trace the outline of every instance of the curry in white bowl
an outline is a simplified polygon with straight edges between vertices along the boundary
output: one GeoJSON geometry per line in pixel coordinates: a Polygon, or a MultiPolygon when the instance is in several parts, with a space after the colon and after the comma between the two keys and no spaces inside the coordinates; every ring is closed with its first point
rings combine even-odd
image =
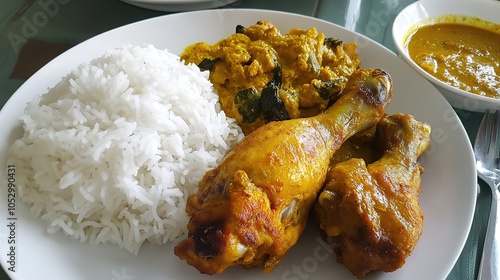
{"type": "Polygon", "coordinates": [[[406,44],[410,57],[423,69],[431,75],[449,85],[478,95],[496,98],[500,98],[500,25],[485,21],[478,18],[448,15],[433,19],[434,23],[422,25],[407,38],[406,44]]]}

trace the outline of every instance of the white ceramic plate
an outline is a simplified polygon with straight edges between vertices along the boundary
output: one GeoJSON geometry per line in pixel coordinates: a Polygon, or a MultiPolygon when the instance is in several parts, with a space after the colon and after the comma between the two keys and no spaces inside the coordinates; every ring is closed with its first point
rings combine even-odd
{"type": "MultiPolygon", "coordinates": [[[[262,19],[268,19],[283,32],[288,32],[292,27],[306,28],[316,27],[327,35],[349,42],[354,41],[358,43],[362,66],[383,68],[392,74],[394,82],[394,97],[388,108],[388,113],[405,112],[431,124],[433,130],[431,146],[421,158],[425,171],[422,180],[421,204],[425,217],[423,234],[413,253],[402,268],[392,273],[372,273],[366,279],[444,279],[452,268],[464,245],[471,225],[475,205],[476,187],[476,176],[473,152],[464,128],[451,107],[431,84],[386,48],[362,36],[327,22],[304,16],[263,10],[239,10],[226,9],[175,14],[151,19],[121,27],[90,39],[64,53],[46,65],[21,86],[0,112],[2,131],[0,135],[1,182],[0,195],[0,261],[5,270],[9,267],[7,240],[10,234],[7,228],[7,179],[5,173],[6,149],[21,132],[18,116],[22,113],[27,102],[58,82],[60,78],[83,62],[99,56],[106,50],[130,43],[135,44],[150,43],[178,54],[188,45],[199,41],[216,42],[234,32],[236,24],[248,26],[262,19]]],[[[221,275],[211,277],[199,274],[197,270],[177,258],[173,253],[174,244],[162,246],[144,246],[137,257],[114,245],[94,246],[71,239],[61,234],[47,234],[43,224],[29,213],[26,206],[20,203],[18,198],[16,213],[16,272],[8,274],[14,279],[68,279],[244,279],[307,279],[355,279],[345,267],[336,262],[336,258],[319,239],[318,231],[314,225],[310,226],[282,263],[270,274],[263,273],[260,269],[246,270],[240,267],[230,269],[221,275]]]]}
{"type": "Polygon", "coordinates": [[[225,6],[233,3],[239,0],[122,0],[123,2],[143,8],[160,11],[171,12],[189,11],[205,9],[212,9],[225,6]]]}
{"type": "Polygon", "coordinates": [[[402,10],[395,18],[392,32],[395,45],[400,56],[420,74],[437,86],[438,90],[440,91],[453,107],[470,111],[483,112],[487,109],[494,110],[500,109],[500,99],[491,98],[467,92],[451,86],[439,80],[424,70],[410,58],[405,43],[410,31],[420,24],[427,24],[432,23],[432,18],[448,14],[463,15],[471,17],[477,17],[495,23],[500,24],[500,1],[478,0],[421,0],[413,3],[402,10]]]}

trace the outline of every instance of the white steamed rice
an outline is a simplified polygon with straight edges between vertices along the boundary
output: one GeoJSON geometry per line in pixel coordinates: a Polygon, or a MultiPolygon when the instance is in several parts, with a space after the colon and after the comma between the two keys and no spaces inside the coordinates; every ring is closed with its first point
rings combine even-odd
{"type": "Polygon", "coordinates": [[[215,167],[231,146],[241,139],[243,134],[233,119],[227,118],[222,110],[206,72],[202,72],[194,65],[184,65],[176,55],[149,45],[137,46],[127,45],[111,51],[89,63],[82,64],[46,93],[29,103],[23,116],[24,135],[12,145],[9,164],[16,164],[18,191],[24,202],[30,205],[32,212],[48,224],[48,231],[52,233],[60,231],[76,239],[94,244],[115,243],[136,255],[144,241],[160,244],[186,237],[188,217],[185,211],[187,197],[195,192],[199,181],[206,171],[215,167]]]}

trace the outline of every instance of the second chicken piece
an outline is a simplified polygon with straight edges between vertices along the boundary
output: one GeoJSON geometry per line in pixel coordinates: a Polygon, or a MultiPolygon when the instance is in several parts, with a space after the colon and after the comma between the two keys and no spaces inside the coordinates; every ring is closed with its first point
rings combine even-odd
{"type": "Polygon", "coordinates": [[[378,270],[389,272],[398,269],[405,263],[405,259],[411,254],[422,233],[423,215],[418,202],[422,169],[417,160],[430,144],[430,125],[416,120],[412,115],[397,114],[383,118],[377,126],[375,140],[383,151],[382,158],[366,166],[364,159],[354,158],[334,165],[328,172],[325,187],[319,196],[315,209],[315,216],[326,236],[328,242],[334,246],[338,256],[338,261],[344,264],[357,278],[363,278],[369,271],[378,270]]]}

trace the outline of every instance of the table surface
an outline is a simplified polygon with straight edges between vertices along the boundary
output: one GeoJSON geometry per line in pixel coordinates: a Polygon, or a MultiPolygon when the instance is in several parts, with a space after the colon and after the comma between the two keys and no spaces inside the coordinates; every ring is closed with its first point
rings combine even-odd
{"type": "MultiPolygon", "coordinates": [[[[148,10],[127,4],[118,0],[19,0],[17,1],[1,1],[0,9],[0,108],[26,79],[47,62],[65,50],[83,41],[100,33],[125,24],[170,13],[170,12],[148,10]]],[[[415,0],[272,0],[241,0],[225,7],[234,8],[249,8],[277,10],[312,16],[335,23],[367,36],[382,44],[392,51],[396,51],[392,40],[391,29],[394,18],[402,9],[415,0]]],[[[472,227],[466,244],[456,264],[446,279],[476,279],[480,259],[491,198],[489,188],[481,182],[478,191],[476,209],[472,227]]],[[[482,114],[455,109],[462,121],[472,142],[476,133],[482,114]]],[[[0,270],[0,279],[8,279],[4,272],[0,270]]]]}

